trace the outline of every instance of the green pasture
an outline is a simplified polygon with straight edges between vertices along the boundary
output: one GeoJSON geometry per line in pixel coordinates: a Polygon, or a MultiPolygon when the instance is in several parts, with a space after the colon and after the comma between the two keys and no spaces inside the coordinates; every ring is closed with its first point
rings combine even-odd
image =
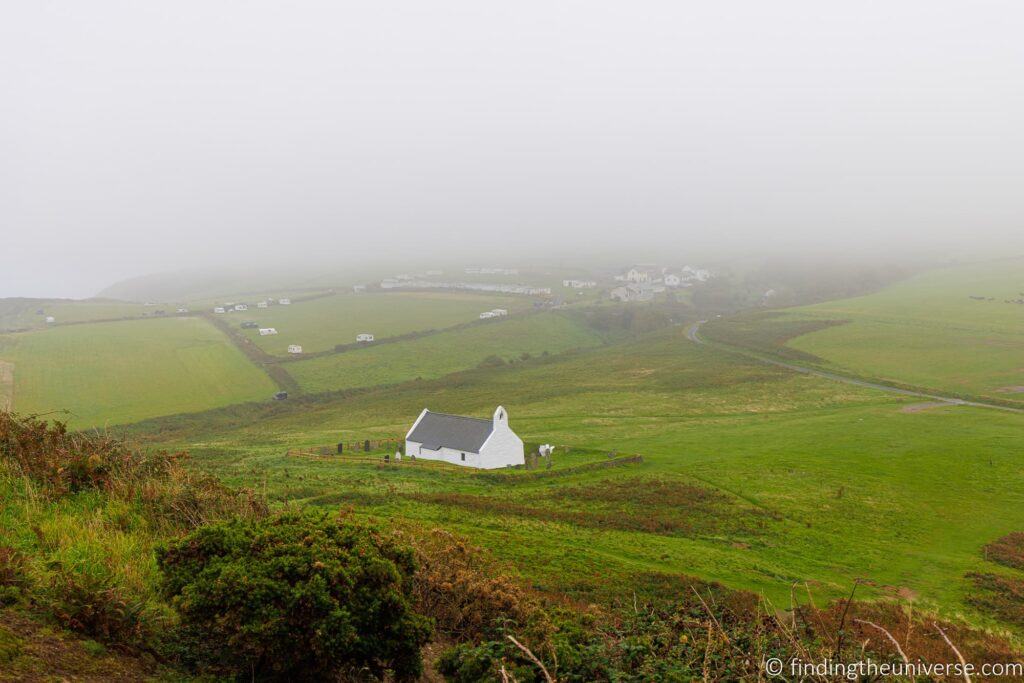
{"type": "Polygon", "coordinates": [[[871,581],[861,589],[864,597],[909,596],[919,605],[988,625],[992,621],[965,602],[968,570],[999,571],[980,555],[983,544],[1024,526],[1024,474],[1018,462],[1024,416],[966,407],[914,408],[914,402],[885,393],[798,374],[687,341],[679,327],[630,343],[469,371],[437,380],[154,421],[136,429],[154,443],[191,449],[195,464],[235,483],[257,484],[276,500],[334,509],[345,506],[375,517],[399,518],[460,531],[507,561],[538,586],[585,597],[600,594],[627,598],[655,575],[688,575],[762,592],[780,607],[788,607],[792,583],[807,584],[817,601],[839,597],[860,577],[871,581]],[[498,403],[508,407],[513,428],[528,442],[556,444],[555,458],[575,459],[561,469],[485,473],[407,462],[387,465],[344,456],[323,458],[287,457],[288,448],[403,435],[422,408],[488,417],[498,403]],[[576,466],[605,459],[609,453],[642,455],[644,462],[594,470],[576,466]]]}
{"type": "Polygon", "coordinates": [[[476,366],[487,359],[497,357],[504,361],[518,360],[524,354],[537,355],[593,346],[602,343],[599,335],[576,319],[553,313],[542,313],[489,321],[470,326],[399,342],[373,345],[345,352],[287,364],[286,368],[306,392],[313,393],[333,390],[389,384],[418,378],[431,379],[476,366]]]}
{"type": "Polygon", "coordinates": [[[46,316],[54,316],[56,325],[125,318],[135,318],[153,314],[155,310],[163,310],[173,313],[175,309],[159,306],[146,306],[138,304],[99,299],[75,300],[45,300],[8,299],[0,301],[0,331],[39,328],[47,327],[46,316]]]}
{"type": "Polygon", "coordinates": [[[788,310],[789,319],[813,318],[850,321],[788,340],[788,347],[817,357],[838,368],[864,375],[984,398],[1024,402],[1024,305],[1014,301],[1024,299],[1024,259],[1019,258],[933,270],[866,296],[788,310]]]}
{"type": "Polygon", "coordinates": [[[257,321],[260,327],[275,327],[279,335],[261,337],[255,329],[245,331],[261,349],[273,354],[286,355],[289,344],[300,344],[306,353],[330,350],[337,345],[352,344],[359,333],[371,333],[378,339],[420,331],[440,329],[477,320],[480,312],[503,307],[512,313],[530,308],[530,300],[465,293],[389,292],[356,294],[342,293],[283,306],[273,305],[266,309],[258,309],[251,305],[249,311],[225,314],[232,325],[247,320],[257,321]]]}
{"type": "Polygon", "coordinates": [[[251,364],[218,330],[197,318],[171,318],[62,326],[25,333],[0,336],[0,359],[13,366],[13,407],[20,414],[68,410],[67,421],[74,427],[89,427],[120,424],[156,416],[189,411],[199,411],[240,402],[265,399],[276,391],[276,385],[260,370],[251,364]]]}

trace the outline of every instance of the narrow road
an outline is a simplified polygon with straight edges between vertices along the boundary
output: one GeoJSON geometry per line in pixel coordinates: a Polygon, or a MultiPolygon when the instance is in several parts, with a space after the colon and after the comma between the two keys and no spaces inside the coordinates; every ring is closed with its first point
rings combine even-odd
{"type": "MultiPolygon", "coordinates": [[[[1007,412],[1024,413],[1024,409],[983,402],[966,400],[954,397],[905,389],[820,370],[776,359],[730,346],[729,351],[769,364],[784,368],[795,372],[816,376],[835,381],[856,386],[878,390],[910,397],[918,397],[953,405],[967,406],[999,410],[1007,412]]],[[[693,343],[710,346],[717,346],[713,342],[709,343],[699,335],[701,324],[707,322],[703,320],[690,325],[686,330],[686,338],[693,343]]]]}

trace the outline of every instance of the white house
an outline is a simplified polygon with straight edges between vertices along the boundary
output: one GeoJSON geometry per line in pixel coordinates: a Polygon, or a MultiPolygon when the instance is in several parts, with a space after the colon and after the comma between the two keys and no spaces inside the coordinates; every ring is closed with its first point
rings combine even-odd
{"type": "Polygon", "coordinates": [[[490,311],[495,317],[508,316],[508,309],[497,308],[490,311]]]}
{"type": "Polygon", "coordinates": [[[213,310],[214,313],[221,314],[225,313],[225,308],[223,307],[215,307],[213,310]]]}
{"type": "Polygon", "coordinates": [[[638,284],[630,283],[630,284],[612,289],[609,296],[614,300],[625,302],[650,301],[658,288],[647,284],[638,284]]]}
{"type": "Polygon", "coordinates": [[[234,310],[237,311],[244,311],[248,310],[248,306],[245,304],[238,304],[234,306],[234,310]]]}
{"type": "Polygon", "coordinates": [[[264,309],[268,308],[269,305],[267,301],[262,301],[257,303],[257,308],[264,309]]]}
{"type": "Polygon", "coordinates": [[[678,274],[673,273],[669,273],[664,276],[664,284],[669,287],[677,287],[681,285],[682,280],[678,274]]]}
{"type": "Polygon", "coordinates": [[[367,333],[363,333],[356,336],[356,342],[374,342],[374,335],[367,333]]]}
{"type": "Polygon", "coordinates": [[[45,321],[48,324],[54,324],[55,322],[55,317],[53,316],[46,316],[45,321]]]}
{"type": "Polygon", "coordinates": [[[297,344],[290,344],[287,350],[289,354],[302,354],[302,346],[297,344]]]}
{"type": "Polygon", "coordinates": [[[277,302],[281,305],[289,305],[292,303],[291,302],[290,298],[282,298],[277,302]]]}
{"type": "Polygon", "coordinates": [[[427,409],[423,410],[406,436],[406,454],[425,459],[445,461],[454,464],[483,469],[492,469],[525,464],[523,441],[509,428],[507,411],[499,405],[490,420],[431,412],[427,409]]]}
{"type": "Polygon", "coordinates": [[[487,319],[491,318],[496,317],[496,314],[492,311],[486,311],[479,314],[479,319],[487,319]]]}
{"type": "Polygon", "coordinates": [[[271,327],[269,328],[259,328],[259,335],[262,336],[274,335],[278,334],[276,328],[271,327]]]}
{"type": "Polygon", "coordinates": [[[651,271],[649,269],[642,267],[633,267],[628,270],[626,274],[626,280],[630,282],[640,283],[649,282],[653,279],[651,271]]]}

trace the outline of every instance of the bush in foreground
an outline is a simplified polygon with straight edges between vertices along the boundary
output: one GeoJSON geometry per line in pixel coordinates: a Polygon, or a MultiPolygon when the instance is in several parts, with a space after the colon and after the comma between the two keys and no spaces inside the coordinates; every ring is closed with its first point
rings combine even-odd
{"type": "Polygon", "coordinates": [[[158,562],[164,574],[164,591],[182,617],[183,643],[191,643],[196,665],[212,671],[265,679],[295,677],[300,680],[321,679],[357,671],[382,678],[389,670],[396,680],[412,680],[421,673],[420,649],[430,636],[429,620],[411,611],[410,602],[414,564],[412,552],[362,525],[293,512],[255,522],[233,521],[201,528],[158,552],[158,562]]]}

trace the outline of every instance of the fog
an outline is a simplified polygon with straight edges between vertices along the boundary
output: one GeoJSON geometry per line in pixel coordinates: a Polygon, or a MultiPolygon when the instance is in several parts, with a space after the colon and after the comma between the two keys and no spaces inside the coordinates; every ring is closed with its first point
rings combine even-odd
{"type": "Polygon", "coordinates": [[[163,2],[3,2],[0,27],[0,296],[89,296],[117,279],[157,271],[217,265],[390,261],[502,260],[615,253],[630,256],[709,250],[915,251],[969,245],[1003,253],[1022,247],[1024,129],[1024,7],[1018,2],[926,0],[832,3],[805,1],[646,2],[434,0],[430,2],[191,1],[163,2]]]}

